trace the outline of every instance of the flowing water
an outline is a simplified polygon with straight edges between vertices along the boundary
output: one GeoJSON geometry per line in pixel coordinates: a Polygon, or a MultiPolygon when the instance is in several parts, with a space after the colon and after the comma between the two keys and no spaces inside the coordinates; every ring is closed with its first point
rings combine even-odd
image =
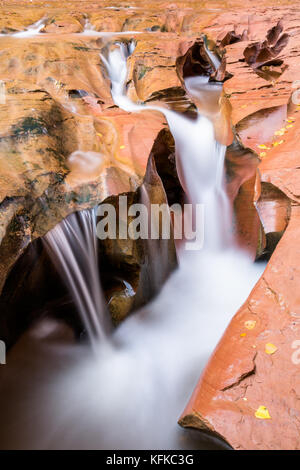
{"type": "MultiPolygon", "coordinates": [[[[127,58],[134,50],[134,44],[131,42],[127,44],[122,43],[112,50],[107,59],[101,54],[102,60],[106,66],[111,80],[111,91],[115,104],[129,112],[136,112],[148,109],[161,111],[165,116],[168,122],[170,130],[175,140],[177,173],[182,186],[191,204],[203,204],[205,213],[204,233],[206,248],[219,248],[224,246],[224,241],[229,238],[230,226],[230,210],[224,187],[224,162],[226,147],[215,141],[213,123],[207,118],[199,114],[196,119],[189,119],[182,115],[167,109],[156,106],[142,105],[134,103],[126,96],[127,58]]],[[[195,79],[189,81],[189,87],[193,86],[194,94],[198,83],[203,84],[203,77],[197,77],[199,81],[195,83],[195,79]]]]}
{"type": "MultiPolygon", "coordinates": [[[[184,408],[204,366],[231,318],[245,300],[261,274],[264,266],[252,263],[245,253],[239,251],[227,236],[230,213],[223,185],[223,175],[225,148],[215,141],[213,126],[207,118],[199,115],[194,121],[167,109],[160,109],[165,115],[176,144],[176,159],[179,176],[188,198],[194,204],[204,204],[205,218],[204,249],[196,251],[181,250],[178,269],[169,278],[158,297],[144,308],[125,320],[111,335],[111,345],[100,339],[97,354],[92,355],[87,348],[80,346],[64,353],[74,358],[73,366],[44,385],[42,390],[36,385],[39,403],[47,402],[45,408],[29,402],[28,408],[36,413],[30,413],[30,425],[34,441],[25,444],[30,448],[166,449],[195,448],[200,445],[198,441],[189,444],[188,433],[177,426],[177,420],[184,408]]],[[[93,263],[90,255],[94,249],[87,240],[83,241],[81,229],[65,221],[46,237],[55,250],[70,286],[81,310],[80,302],[88,304],[88,296],[94,299],[95,280],[92,273],[88,274],[91,284],[86,286],[85,262],[93,263]],[[76,267],[78,255],[84,261],[76,267]]],[[[134,46],[129,44],[116,46],[107,58],[103,58],[111,79],[113,99],[118,106],[130,112],[143,112],[145,107],[131,102],[126,95],[127,57],[134,46]]],[[[87,319],[96,330],[96,323],[101,324],[102,306],[93,308],[87,319]]],[[[24,424],[18,415],[19,427],[24,424]]],[[[159,109],[150,105],[147,109],[159,109]]]]}
{"type": "Polygon", "coordinates": [[[44,17],[33,24],[29,26],[23,31],[17,32],[12,34],[11,36],[19,38],[23,38],[32,37],[36,35],[40,34],[41,29],[45,26],[46,22],[45,23],[46,19],[44,17]]]}
{"type": "MultiPolygon", "coordinates": [[[[45,35],[48,33],[41,33],[41,31],[47,24],[47,19],[48,18],[44,17],[39,20],[25,28],[24,30],[13,33],[1,33],[0,36],[6,37],[8,36],[16,38],[29,38],[37,36],[41,34],[45,35]]],[[[120,36],[132,35],[141,34],[140,32],[136,31],[130,31],[110,32],[96,31],[94,26],[90,23],[88,19],[86,19],[84,27],[82,32],[76,33],[70,33],[73,35],[78,35],[100,37],[112,37],[117,35],[120,36]]]]}
{"type": "Polygon", "coordinates": [[[45,245],[54,261],[58,270],[63,276],[79,311],[94,349],[97,349],[100,341],[102,342],[106,339],[107,323],[107,313],[100,285],[100,280],[98,262],[98,256],[96,230],[96,210],[85,210],[78,213],[72,214],[64,220],[47,234],[44,238],[45,245]]]}

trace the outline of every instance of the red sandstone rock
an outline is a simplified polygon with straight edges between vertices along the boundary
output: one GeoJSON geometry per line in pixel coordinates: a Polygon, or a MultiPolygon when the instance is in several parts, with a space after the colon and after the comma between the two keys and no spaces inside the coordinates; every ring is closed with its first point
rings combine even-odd
{"type": "MultiPolygon", "coordinates": [[[[151,26],[151,31],[135,36],[136,48],[129,62],[128,93],[133,99],[147,101],[172,96],[173,108],[183,113],[194,105],[187,95],[177,74],[176,59],[187,51],[196,39],[191,5],[183,2],[180,9],[171,4],[158,9],[151,6],[144,12],[132,9],[105,9],[110,3],[103,3],[100,8],[89,2],[82,13],[76,1],[68,4],[67,10],[62,11],[57,1],[46,6],[41,2],[33,2],[35,8],[27,8],[25,3],[4,2],[0,23],[6,36],[2,36],[2,65],[0,78],[5,83],[6,101],[1,107],[0,182],[2,249],[0,255],[0,290],[7,274],[22,251],[34,238],[42,235],[70,212],[93,205],[111,195],[134,190],[141,184],[154,140],[165,124],[165,119],[160,113],[149,111],[130,115],[115,108],[111,97],[109,80],[99,56],[116,38],[101,38],[78,35],[87,21],[97,30],[124,31],[131,29],[146,31],[151,26]],[[15,38],[6,33],[23,30],[43,17],[46,24],[39,36],[27,38],[15,38]],[[99,154],[99,162],[87,171],[81,171],[85,151],[92,152],[93,157],[99,154]],[[153,29],[153,22],[161,25],[161,30],[153,29]],[[186,38],[177,35],[183,27],[186,38]],[[145,22],[146,16],[151,16],[153,21],[145,22]]],[[[206,23],[216,13],[204,13],[195,24],[206,23]]],[[[220,124],[220,135],[228,132],[228,119],[220,124]]]]}
{"type": "Polygon", "coordinates": [[[99,40],[87,38],[83,41],[79,36],[72,38],[66,34],[53,46],[54,34],[44,34],[30,39],[2,38],[2,62],[1,79],[5,82],[6,102],[1,105],[0,180],[1,221],[0,290],[10,269],[29,242],[42,235],[69,213],[79,208],[90,207],[112,195],[135,190],[142,183],[151,149],[156,137],[165,124],[165,119],[160,113],[149,111],[136,114],[129,114],[113,107],[108,80],[103,73],[103,66],[99,66],[99,40]],[[78,171],[85,152],[90,152],[100,161],[92,171],[78,171]],[[73,163],[68,162],[71,156],[73,163]]]}
{"type": "Polygon", "coordinates": [[[41,235],[70,212],[94,205],[107,196],[135,190],[143,180],[152,143],[165,124],[161,114],[147,112],[131,116],[113,107],[108,80],[99,55],[111,40],[76,35],[88,20],[99,31],[142,31],[142,35],[135,35],[136,49],[129,60],[128,95],[136,101],[167,100],[171,95],[173,110],[184,96],[181,112],[189,109],[194,105],[183,89],[177,59],[185,54],[202,33],[226,46],[227,72],[233,76],[223,84],[225,93],[220,96],[222,113],[213,119],[218,139],[230,145],[226,157],[229,177],[228,190],[236,209],[239,243],[246,245],[254,256],[266,249],[272,250],[285,230],[264,275],[230,325],[211,360],[181,420],[181,424],[210,430],[222,436],[235,448],[299,448],[299,365],[295,340],[299,340],[299,251],[297,247],[300,217],[299,210],[299,124],[289,117],[299,111],[290,107],[293,80],[300,79],[299,45],[299,22],[295,13],[296,3],[267,1],[258,5],[249,0],[221,2],[147,2],[135,0],[131,9],[124,7],[109,9],[111,2],[86,2],[82,12],[82,2],[70,1],[64,13],[58,1],[46,4],[38,0],[31,1],[32,8],[22,1],[1,1],[0,33],[6,34],[22,30],[45,16],[46,22],[42,36],[20,40],[2,36],[1,73],[6,89],[6,104],[1,106],[1,132],[0,289],[16,259],[33,238],[41,235]],[[98,153],[102,159],[92,172],[81,175],[76,169],[76,158],[70,165],[69,156],[75,152],[86,150],[98,153]],[[232,119],[237,134],[234,141],[228,125],[229,102],[232,108],[232,119]],[[282,28],[287,37],[276,46],[282,28]],[[282,136],[274,134],[285,126],[282,136]],[[262,160],[257,171],[258,154],[262,160]]]}
{"type": "MultiPolygon", "coordinates": [[[[291,36],[289,43],[280,51],[280,57],[287,68],[272,84],[257,74],[253,68],[242,62],[242,54],[249,41],[240,41],[226,47],[228,70],[234,76],[224,84],[233,109],[233,121],[242,144],[252,149],[262,159],[257,170],[255,188],[250,183],[251,197],[259,215],[265,240],[260,248],[271,252],[275,250],[262,277],[230,324],[212,356],[179,422],[184,426],[207,430],[220,436],[236,449],[300,449],[300,434],[299,377],[300,299],[298,294],[300,253],[296,241],[300,235],[299,186],[299,108],[291,104],[292,82],[300,74],[299,63],[293,52],[297,47],[297,33],[299,26],[294,20],[293,7],[281,6],[275,11],[264,7],[264,24],[259,7],[255,16],[251,16],[251,9],[248,18],[241,22],[240,31],[248,28],[249,40],[263,41],[267,30],[282,18],[284,27],[291,36]]],[[[236,11],[235,15],[228,13],[221,14],[221,18],[227,19],[229,32],[230,17],[238,16],[236,11]]],[[[239,191],[240,198],[243,185],[239,191]]]]}
{"type": "Polygon", "coordinates": [[[285,234],[279,243],[262,277],[253,290],[248,299],[233,319],[211,358],[191,399],[180,420],[180,424],[208,430],[221,436],[235,449],[300,449],[299,430],[299,419],[300,415],[299,402],[299,345],[300,331],[299,320],[300,312],[299,308],[300,300],[298,287],[299,281],[299,251],[297,241],[300,235],[300,214],[299,207],[293,206],[291,219],[285,234]],[[272,419],[261,419],[255,416],[256,411],[262,406],[266,407],[272,419]],[[277,348],[274,353],[268,354],[265,349],[269,343],[277,348]]]}

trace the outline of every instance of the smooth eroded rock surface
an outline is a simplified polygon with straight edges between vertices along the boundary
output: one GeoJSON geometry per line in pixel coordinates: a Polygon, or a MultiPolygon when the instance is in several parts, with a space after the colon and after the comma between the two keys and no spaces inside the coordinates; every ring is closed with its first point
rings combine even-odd
{"type": "MultiPolygon", "coordinates": [[[[226,47],[227,69],[233,76],[224,85],[225,91],[232,106],[232,118],[238,138],[244,147],[252,150],[261,161],[252,174],[256,183],[249,186],[250,196],[255,205],[261,226],[257,253],[273,254],[262,277],[254,288],[249,297],[233,319],[207,365],[191,398],[179,421],[181,425],[210,431],[222,437],[235,449],[300,449],[299,361],[300,331],[300,299],[298,294],[300,253],[297,241],[300,227],[299,188],[299,111],[296,79],[300,75],[299,48],[299,33],[300,27],[297,15],[300,4],[280,2],[273,8],[267,4],[260,7],[256,5],[243,13],[239,10],[221,13],[222,23],[208,28],[214,38],[222,39],[226,22],[228,33],[223,42],[226,47]]],[[[253,238],[247,226],[248,217],[242,217],[242,228],[246,233],[251,247],[258,233],[254,232],[253,238]]],[[[236,203],[245,200],[242,193],[247,188],[242,184],[236,203]]],[[[245,215],[243,202],[239,210],[245,215]]]]}
{"type": "MultiPolygon", "coordinates": [[[[299,131],[298,81],[300,77],[300,45],[299,2],[269,0],[260,4],[247,0],[218,1],[146,2],[141,0],[125,3],[70,1],[66,6],[56,1],[4,1],[0,3],[1,80],[0,179],[0,291],[19,257],[34,239],[43,235],[71,212],[90,207],[123,193],[139,198],[139,188],[144,184],[152,201],[182,198],[174,167],[174,150],[164,116],[155,110],[129,114],[115,106],[111,97],[109,79],[102,59],[116,41],[134,41],[135,49],[128,61],[127,94],[135,102],[160,104],[193,117],[197,108],[213,121],[217,140],[227,145],[226,161],[228,193],[234,208],[234,227],[238,244],[249,251],[252,257],[272,255],[265,273],[231,323],[210,361],[180,421],[181,425],[212,430],[237,449],[263,449],[300,448],[299,361],[299,265],[299,131]],[[203,72],[212,82],[221,81],[223,85],[210,103],[195,99],[184,86],[184,78],[203,72]],[[218,51],[220,61],[217,68],[210,67],[209,51],[218,51]]],[[[123,246],[117,241],[116,246],[102,246],[108,260],[111,252],[138,265],[137,271],[130,273],[130,287],[122,281],[105,292],[116,324],[126,315],[139,295],[145,251],[141,256],[137,246],[123,246]]]]}

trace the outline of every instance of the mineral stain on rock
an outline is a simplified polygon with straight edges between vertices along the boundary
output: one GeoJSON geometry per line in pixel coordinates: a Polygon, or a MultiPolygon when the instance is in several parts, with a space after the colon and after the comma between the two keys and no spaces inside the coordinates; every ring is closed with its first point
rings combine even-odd
{"type": "Polygon", "coordinates": [[[18,124],[12,126],[11,138],[16,139],[25,139],[31,135],[35,136],[44,135],[48,133],[46,122],[40,118],[26,117],[23,121],[18,124]]]}

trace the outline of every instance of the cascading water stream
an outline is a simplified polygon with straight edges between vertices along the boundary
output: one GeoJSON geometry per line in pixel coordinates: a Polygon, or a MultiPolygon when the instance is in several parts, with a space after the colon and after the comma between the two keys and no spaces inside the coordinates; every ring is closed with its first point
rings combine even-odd
{"type": "Polygon", "coordinates": [[[46,24],[46,20],[45,18],[41,18],[40,20],[29,26],[23,31],[21,31],[11,34],[12,37],[23,38],[31,37],[39,34],[41,30],[45,25],[46,24]]]}
{"type": "Polygon", "coordinates": [[[93,347],[96,350],[101,342],[105,341],[108,328],[107,312],[101,290],[98,262],[98,256],[96,230],[96,209],[86,210],[77,213],[71,214],[52,230],[46,234],[43,240],[49,253],[54,260],[59,272],[62,274],[73,297],[84,324],[93,347]]]}
{"type": "MultiPolygon", "coordinates": [[[[133,51],[135,45],[131,42],[127,44],[121,43],[111,51],[107,59],[101,54],[102,60],[106,66],[111,80],[111,93],[116,105],[128,112],[136,112],[146,110],[158,110],[164,114],[168,122],[170,130],[175,140],[177,174],[190,203],[194,204],[203,204],[205,221],[204,230],[205,248],[217,249],[229,244],[224,242],[230,232],[230,210],[224,186],[224,163],[226,147],[215,141],[213,124],[209,119],[198,114],[196,119],[191,119],[170,110],[156,106],[140,105],[132,102],[126,95],[127,61],[128,57],[133,51]]],[[[203,77],[199,77],[199,81],[203,83],[203,77]]],[[[195,78],[193,84],[195,88],[195,78]]]]}
{"type": "MultiPolygon", "coordinates": [[[[224,250],[223,238],[227,229],[228,207],[223,186],[223,168],[225,148],[216,143],[211,122],[200,115],[193,121],[172,111],[151,106],[142,106],[131,102],[126,95],[127,57],[134,45],[118,45],[104,61],[110,75],[114,101],[120,107],[131,112],[141,112],[146,109],[158,109],[165,114],[176,143],[177,168],[181,182],[191,202],[205,204],[205,228],[204,249],[199,251],[182,251],[179,268],[171,275],[154,301],[128,318],[111,334],[115,347],[100,339],[97,355],[91,355],[89,350],[78,345],[65,354],[74,358],[74,366],[59,376],[49,377],[42,390],[38,378],[33,385],[30,369],[30,382],[41,403],[47,403],[47,407],[38,408],[29,393],[27,406],[34,440],[25,444],[31,448],[80,449],[177,449],[201,447],[200,439],[190,441],[190,436],[177,426],[177,420],[184,408],[204,366],[233,315],[245,300],[265,267],[255,264],[242,252],[228,243],[224,250]],[[41,432],[46,422],[47,432],[41,432]]],[[[87,238],[82,244],[82,233],[76,229],[76,234],[63,222],[51,243],[57,248],[67,277],[74,268],[69,286],[80,287],[77,293],[85,307],[89,302],[81,297],[89,296],[93,299],[95,286],[89,273],[86,279],[85,263],[95,260],[93,249],[86,250],[87,238]],[[84,261],[79,269],[73,266],[79,255],[84,261]]],[[[95,342],[101,337],[96,323],[102,323],[101,308],[95,304],[87,319],[96,331],[95,342]]],[[[19,413],[14,419],[22,433],[28,422],[28,416],[19,413]]],[[[92,240],[90,229],[88,239],[92,240]]]]}
{"type": "MultiPolygon", "coordinates": [[[[42,34],[41,30],[46,26],[48,18],[44,17],[39,20],[25,28],[24,30],[13,33],[0,33],[0,37],[4,37],[21,38],[21,39],[34,37],[42,34]]],[[[82,32],[70,33],[73,35],[78,36],[82,35],[85,36],[104,37],[123,36],[141,34],[141,32],[137,31],[119,31],[112,32],[100,31],[96,31],[94,26],[86,19],[83,30],[82,32]]],[[[42,35],[47,36],[47,32],[42,35]]]]}

